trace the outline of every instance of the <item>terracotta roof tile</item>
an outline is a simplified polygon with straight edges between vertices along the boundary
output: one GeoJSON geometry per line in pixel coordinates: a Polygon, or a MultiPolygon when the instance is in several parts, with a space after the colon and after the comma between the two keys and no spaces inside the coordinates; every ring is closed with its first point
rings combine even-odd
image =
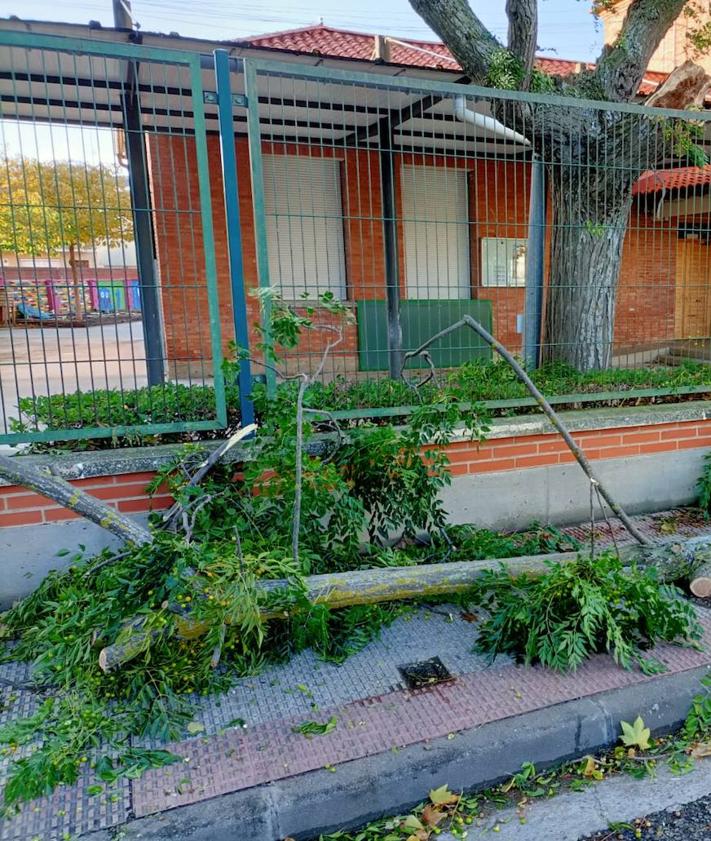
{"type": "MultiPolygon", "coordinates": [[[[239,40],[252,46],[338,58],[349,58],[366,61],[374,60],[375,35],[371,34],[340,29],[320,24],[296,29],[258,35],[239,40]]],[[[392,63],[409,66],[459,71],[460,66],[442,42],[399,38],[390,40],[390,59],[392,63]]],[[[536,65],[548,75],[565,76],[578,72],[583,66],[592,69],[593,64],[540,56],[536,60],[536,65]]],[[[640,86],[640,94],[650,95],[667,76],[663,73],[647,71],[640,86]]]]}
{"type": "Polygon", "coordinates": [[[711,164],[703,167],[687,167],[664,170],[647,171],[643,173],[632,189],[634,195],[654,193],[665,189],[670,190],[691,188],[691,187],[711,184],[711,164]]]}

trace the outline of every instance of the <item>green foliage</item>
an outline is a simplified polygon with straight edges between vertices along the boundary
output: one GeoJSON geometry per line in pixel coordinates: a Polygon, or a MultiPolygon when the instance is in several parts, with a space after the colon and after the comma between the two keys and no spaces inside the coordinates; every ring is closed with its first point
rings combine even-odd
{"type": "Polygon", "coordinates": [[[704,455],[704,464],[702,473],[697,482],[698,500],[698,506],[702,511],[705,519],[709,519],[711,515],[711,453],[704,455]]]}
{"type": "MultiPolygon", "coordinates": [[[[161,385],[130,390],[101,390],[19,398],[20,420],[11,419],[11,432],[33,431],[37,424],[52,430],[61,429],[102,428],[174,423],[184,421],[214,420],[216,408],[214,391],[211,386],[187,385],[168,382],[161,385]]],[[[230,422],[236,424],[238,420],[235,408],[238,404],[237,386],[227,385],[227,400],[231,407],[230,422]]],[[[122,442],[107,438],[109,445],[132,445],[140,436],[130,436],[122,442]]],[[[162,433],[161,441],[179,440],[186,437],[178,433],[162,433]]],[[[89,442],[76,442],[73,447],[91,446],[89,442]]],[[[224,436],[224,429],[218,432],[224,436]]]]}
{"type": "Polygon", "coordinates": [[[547,573],[540,577],[524,576],[513,578],[505,570],[486,573],[476,587],[474,596],[491,614],[480,626],[477,649],[493,658],[500,654],[507,654],[527,664],[539,662],[556,670],[575,670],[587,657],[599,652],[609,652],[618,664],[625,668],[646,663],[644,651],[659,641],[691,643],[701,638],[701,630],[692,607],[679,590],[659,582],[654,568],[625,570],[616,554],[606,552],[592,560],[581,555],[574,563],[550,565],[547,573]]]}
{"type": "Polygon", "coordinates": [[[489,86],[506,90],[515,90],[520,88],[524,77],[523,62],[508,49],[502,48],[493,52],[490,58],[486,82],[489,86]]]}
{"type": "Polygon", "coordinates": [[[9,198],[0,205],[0,252],[36,255],[54,254],[71,245],[89,245],[105,243],[111,246],[133,239],[133,224],[127,175],[120,167],[100,163],[91,165],[83,161],[44,161],[4,156],[0,160],[0,192],[9,198]]]}
{"type": "Polygon", "coordinates": [[[337,726],[337,720],[336,716],[332,716],[328,721],[321,723],[314,721],[307,721],[303,722],[299,725],[292,728],[293,732],[303,735],[307,738],[311,738],[316,735],[325,735],[333,731],[337,726]]]}
{"type": "MultiPolygon", "coordinates": [[[[212,386],[167,384],[125,392],[104,390],[21,399],[22,421],[11,421],[14,431],[30,431],[38,425],[52,430],[214,419],[215,406],[212,386]]],[[[507,365],[498,362],[474,361],[448,373],[442,383],[428,383],[415,390],[404,381],[387,378],[367,381],[349,381],[341,377],[325,383],[315,382],[306,389],[305,405],[313,410],[342,411],[357,409],[427,406],[450,409],[451,402],[475,404],[472,411],[487,415],[479,404],[491,400],[516,400],[528,398],[529,394],[507,365]]],[[[671,389],[690,386],[711,386],[711,367],[700,363],[685,362],[675,367],[656,366],[637,369],[614,369],[582,373],[562,363],[547,364],[530,373],[534,382],[548,396],[585,394],[636,389],[671,389]]],[[[132,446],[140,443],[194,440],[225,435],[225,430],[165,434],[149,437],[100,438],[63,444],[65,448],[132,446]]],[[[276,400],[268,402],[264,386],[256,383],[253,392],[259,422],[265,425],[274,409],[280,417],[294,402],[298,386],[294,381],[278,384],[276,400]]],[[[237,386],[237,361],[229,360],[224,363],[228,410],[228,432],[239,424],[239,398],[237,386]]],[[[316,429],[329,430],[330,424],[325,414],[311,418],[316,429]]],[[[598,405],[618,405],[624,398],[611,401],[603,398],[598,405]]],[[[537,407],[517,407],[516,412],[539,411],[537,407]]],[[[510,413],[511,409],[493,409],[492,414],[510,413]]],[[[47,446],[34,444],[34,450],[47,446]]]]}

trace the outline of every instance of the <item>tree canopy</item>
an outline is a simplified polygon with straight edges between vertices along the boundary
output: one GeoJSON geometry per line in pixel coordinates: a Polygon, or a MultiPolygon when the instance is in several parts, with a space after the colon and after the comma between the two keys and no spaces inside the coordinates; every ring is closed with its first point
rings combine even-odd
{"type": "Polygon", "coordinates": [[[0,193],[6,197],[0,204],[0,251],[34,256],[56,254],[68,248],[106,244],[110,247],[133,239],[133,227],[128,179],[118,166],[71,161],[47,162],[15,156],[7,156],[0,160],[0,193]]]}

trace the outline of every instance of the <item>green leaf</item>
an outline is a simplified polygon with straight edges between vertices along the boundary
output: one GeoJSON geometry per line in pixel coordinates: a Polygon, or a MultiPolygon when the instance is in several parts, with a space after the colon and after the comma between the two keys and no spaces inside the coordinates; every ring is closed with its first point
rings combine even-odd
{"type": "Polygon", "coordinates": [[[103,792],[104,788],[101,784],[94,784],[87,787],[86,791],[89,796],[95,796],[100,794],[103,792]]]}
{"type": "Polygon", "coordinates": [[[408,831],[416,831],[421,830],[425,828],[421,821],[414,815],[408,815],[401,824],[401,828],[408,831]]]}
{"type": "Polygon", "coordinates": [[[205,728],[203,724],[197,721],[190,721],[186,727],[186,731],[191,735],[196,735],[200,733],[204,732],[205,728]]]}
{"type": "Polygon", "coordinates": [[[633,724],[623,721],[620,722],[622,731],[621,740],[624,745],[628,747],[637,747],[643,751],[649,749],[650,745],[649,741],[651,733],[650,729],[645,726],[642,718],[638,715],[633,724]]]}
{"type": "Polygon", "coordinates": [[[434,805],[447,805],[455,803],[459,801],[459,795],[452,793],[448,788],[447,783],[434,790],[429,791],[429,798],[434,805]]]}
{"type": "Polygon", "coordinates": [[[323,723],[312,721],[306,721],[299,725],[292,728],[293,732],[301,734],[308,738],[317,735],[324,735],[333,731],[337,726],[337,720],[336,716],[332,716],[327,722],[323,723]]]}

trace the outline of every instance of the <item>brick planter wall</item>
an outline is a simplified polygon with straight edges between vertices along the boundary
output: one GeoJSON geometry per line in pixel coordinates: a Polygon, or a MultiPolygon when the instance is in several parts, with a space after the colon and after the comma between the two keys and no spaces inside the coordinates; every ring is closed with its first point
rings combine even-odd
{"type": "MultiPolygon", "coordinates": [[[[490,439],[481,444],[469,441],[456,441],[447,446],[453,477],[510,471],[518,473],[528,469],[570,464],[574,458],[559,435],[554,432],[539,433],[540,421],[522,419],[518,422],[524,427],[535,426],[536,432],[507,434],[506,429],[514,424],[509,420],[495,426],[490,439]]],[[[711,448],[711,418],[700,417],[695,419],[660,422],[645,422],[573,431],[573,435],[591,461],[626,458],[694,449],[711,448]]],[[[149,470],[133,471],[124,467],[126,472],[69,480],[87,492],[107,501],[124,513],[143,513],[168,507],[173,501],[166,491],[159,492],[151,501],[147,496],[144,489],[156,472],[149,470]]],[[[74,514],[19,486],[0,486],[0,528],[45,524],[77,518],[74,514]]],[[[111,452],[103,454],[104,460],[113,457],[111,452]]],[[[86,460],[86,453],[76,458],[86,460]]]]}

